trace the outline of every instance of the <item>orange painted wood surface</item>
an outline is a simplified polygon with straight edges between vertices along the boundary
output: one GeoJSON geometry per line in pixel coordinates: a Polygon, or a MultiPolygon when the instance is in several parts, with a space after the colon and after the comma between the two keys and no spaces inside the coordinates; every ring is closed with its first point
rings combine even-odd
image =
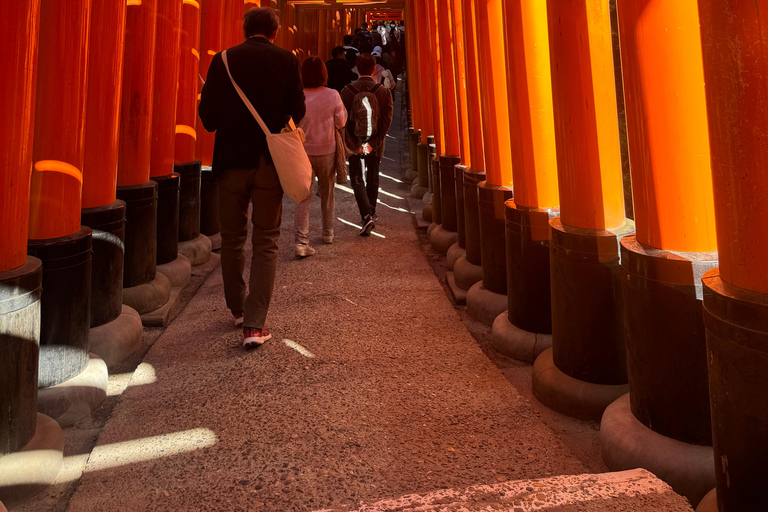
{"type": "Polygon", "coordinates": [[[88,68],[88,90],[86,107],[85,148],[83,172],[82,208],[91,208],[109,205],[116,200],[120,112],[123,74],[123,62],[127,3],[123,0],[102,0],[91,3],[88,68]]]}
{"type": "MultiPolygon", "coordinates": [[[[198,104],[199,102],[199,94],[202,89],[202,81],[206,78],[209,66],[214,55],[223,49],[223,32],[224,0],[201,0],[200,59],[200,64],[198,82],[198,104]]],[[[215,134],[207,132],[197,116],[195,126],[196,136],[196,158],[202,161],[202,165],[210,167],[212,163],[213,150],[215,134]]]]}
{"type": "Polygon", "coordinates": [[[418,70],[416,86],[420,88],[419,97],[421,101],[419,106],[421,118],[421,143],[426,145],[428,136],[434,135],[434,119],[432,115],[432,84],[429,78],[429,44],[426,0],[414,0],[414,8],[415,30],[406,34],[406,44],[412,44],[417,51],[418,60],[416,64],[418,70]]]}
{"type": "Polygon", "coordinates": [[[462,4],[461,0],[450,0],[449,5],[452,26],[455,34],[453,55],[454,63],[454,76],[457,100],[461,163],[466,166],[471,166],[470,140],[468,118],[467,78],[465,56],[465,25],[463,19],[462,4]]]}
{"type": "Polygon", "coordinates": [[[756,2],[723,2],[719,0],[701,0],[699,4],[708,118],[720,275],[724,281],[737,287],[768,294],[768,194],[768,82],[768,11],[756,2]]]}
{"type": "Polygon", "coordinates": [[[442,82],[440,63],[442,56],[440,50],[439,34],[437,26],[436,7],[436,0],[423,0],[425,4],[426,32],[424,36],[428,58],[428,64],[424,70],[431,83],[431,111],[433,122],[432,126],[437,155],[444,154],[445,130],[443,116],[442,101],[443,103],[441,80],[442,82]]]}
{"type": "Polygon", "coordinates": [[[511,157],[510,130],[505,65],[505,48],[503,42],[504,26],[502,0],[477,1],[477,12],[475,28],[477,39],[483,128],[486,180],[490,185],[511,187],[513,183],[511,157]]]}
{"type": "Polygon", "coordinates": [[[156,47],[151,136],[152,135],[150,169],[150,177],[166,176],[173,173],[174,157],[174,144],[176,136],[176,111],[179,86],[180,48],[182,0],[162,0],[158,4],[156,47]]]}
{"type": "Polygon", "coordinates": [[[602,0],[548,0],[549,35],[561,216],[563,224],[586,229],[609,229],[621,226],[625,219],[612,47],[609,3],[602,0]]]}
{"type": "Polygon", "coordinates": [[[457,88],[455,72],[455,56],[456,50],[455,29],[451,15],[451,9],[449,0],[437,0],[437,21],[439,34],[440,54],[440,63],[444,128],[444,153],[449,156],[461,156],[461,146],[459,126],[459,98],[457,92],[457,88]]]}
{"type": "MultiPolygon", "coordinates": [[[[421,91],[419,75],[418,56],[416,45],[418,42],[418,32],[415,30],[412,36],[409,32],[408,36],[413,38],[413,43],[407,44],[405,49],[407,57],[406,62],[408,78],[410,77],[408,85],[409,101],[412,127],[416,130],[423,129],[423,124],[421,110],[421,91]]],[[[414,8],[414,0],[406,0],[405,7],[405,18],[411,26],[416,27],[416,22],[414,8]]]]}
{"type": "Polygon", "coordinates": [[[624,0],[618,3],[618,12],[627,125],[637,239],[644,244],[661,249],[686,252],[708,252],[717,250],[704,80],[697,0],[624,0]]]}
{"type": "Polygon", "coordinates": [[[157,10],[157,0],[143,0],[139,3],[128,3],[127,15],[120,128],[118,175],[118,186],[127,186],[143,184],[149,181],[150,169],[153,96],[157,10]]]}
{"type": "Polygon", "coordinates": [[[481,106],[478,62],[476,21],[477,13],[476,3],[471,0],[454,0],[462,13],[462,25],[465,33],[464,60],[466,77],[467,97],[467,124],[468,122],[470,160],[472,168],[476,170],[485,170],[485,162],[481,106]]]}
{"type": "Polygon", "coordinates": [[[51,239],[73,234],[80,229],[80,217],[85,134],[85,105],[87,94],[87,67],[90,0],[42,0],[40,8],[40,25],[33,156],[33,170],[31,183],[29,231],[29,239],[51,239]]]}
{"type": "Polygon", "coordinates": [[[4,75],[0,83],[0,136],[0,219],[0,273],[24,265],[26,260],[29,219],[29,202],[32,167],[32,146],[34,121],[37,57],[40,4],[39,0],[0,3],[0,45],[4,52],[4,75]]]}
{"type": "Polygon", "coordinates": [[[174,162],[178,164],[187,163],[195,160],[195,147],[197,135],[196,129],[197,109],[198,77],[200,65],[200,5],[198,1],[192,0],[185,0],[182,9],[182,18],[180,44],[180,52],[174,148],[174,162]]]}
{"type": "Polygon", "coordinates": [[[555,141],[546,3],[535,0],[505,0],[504,7],[506,29],[505,33],[511,148],[515,204],[533,208],[553,208],[559,206],[556,145],[555,141]]]}

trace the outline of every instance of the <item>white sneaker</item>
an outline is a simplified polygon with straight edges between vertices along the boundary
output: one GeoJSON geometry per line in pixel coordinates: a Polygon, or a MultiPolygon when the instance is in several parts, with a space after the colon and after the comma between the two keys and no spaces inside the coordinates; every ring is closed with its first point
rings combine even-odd
{"type": "Polygon", "coordinates": [[[243,348],[249,349],[250,348],[254,348],[260,346],[272,338],[272,336],[268,328],[257,329],[253,328],[244,328],[244,333],[243,348]]]}
{"type": "Polygon", "coordinates": [[[232,314],[235,328],[236,327],[242,327],[244,322],[244,314],[242,311],[238,312],[232,312],[232,314]]]}
{"type": "Polygon", "coordinates": [[[298,258],[303,258],[314,255],[316,251],[312,247],[306,244],[295,244],[295,256],[298,258]]]}

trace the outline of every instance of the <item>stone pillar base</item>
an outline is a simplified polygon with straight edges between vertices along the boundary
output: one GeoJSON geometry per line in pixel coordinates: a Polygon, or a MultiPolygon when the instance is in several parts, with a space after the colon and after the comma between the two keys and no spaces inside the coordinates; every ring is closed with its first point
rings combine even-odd
{"type": "Polygon", "coordinates": [[[137,311],[123,303],[121,316],[111,322],[90,329],[89,346],[90,351],[102,358],[110,370],[136,352],[142,344],[143,325],[140,316],[137,311]]]}
{"type": "Polygon", "coordinates": [[[429,204],[424,205],[422,212],[422,219],[426,222],[432,224],[433,220],[432,203],[427,203],[429,204]]]}
{"type": "Polygon", "coordinates": [[[428,237],[432,237],[431,236],[432,231],[439,225],[433,221],[427,229],[427,233],[428,237]]]}
{"type": "Polygon", "coordinates": [[[457,286],[464,290],[468,290],[476,283],[482,280],[482,266],[472,264],[464,257],[457,260],[454,265],[454,278],[457,286]]]}
{"type": "Polygon", "coordinates": [[[491,327],[494,321],[498,315],[507,310],[507,296],[486,290],[481,280],[472,286],[468,291],[466,300],[467,306],[467,314],[471,317],[491,327]]]}
{"type": "Polygon", "coordinates": [[[106,399],[108,382],[108,372],[106,363],[96,354],[90,353],[88,362],[84,370],[74,377],[60,384],[38,390],[38,411],[52,418],[63,428],[71,425],[88,416],[106,399]]]}
{"type": "Polygon", "coordinates": [[[708,494],[704,496],[704,497],[696,508],[696,512],[719,512],[717,502],[717,496],[716,489],[712,489],[708,494]]]}
{"type": "Polygon", "coordinates": [[[533,333],[520,329],[512,324],[509,320],[507,310],[498,315],[493,323],[492,330],[492,345],[495,350],[511,358],[529,363],[533,363],[540,354],[545,350],[551,348],[552,344],[552,334],[547,334],[533,333]]]}
{"type": "Polygon", "coordinates": [[[424,205],[430,204],[432,201],[432,193],[430,192],[426,192],[422,198],[421,198],[424,205]]]}
{"type": "Polygon", "coordinates": [[[163,273],[157,273],[155,279],[147,283],[129,288],[123,288],[123,304],[127,305],[135,310],[141,315],[155,310],[166,304],[170,298],[171,284],[169,279],[163,273]]]}
{"type": "Polygon", "coordinates": [[[192,266],[200,265],[205,263],[210,259],[211,253],[211,240],[206,236],[202,234],[195,239],[179,243],[178,252],[189,260],[192,266]]]}
{"type": "Polygon", "coordinates": [[[221,233],[219,232],[213,235],[207,235],[211,243],[211,249],[212,251],[216,251],[221,249],[221,233]]]}
{"type": "Polygon", "coordinates": [[[576,379],[564,373],[555,366],[553,358],[553,349],[547,349],[534,361],[532,379],[532,390],[537,399],[549,408],[566,415],[582,419],[599,421],[608,406],[630,390],[628,384],[618,385],[606,385],[590,383],[576,379]]]}
{"type": "Polygon", "coordinates": [[[603,458],[607,466],[613,471],[638,468],[645,468],[667,483],[678,493],[688,498],[694,508],[715,485],[715,463],[712,447],[689,444],[662,435],[651,430],[635,418],[630,408],[630,395],[626,394],[607,407],[602,417],[600,429],[601,449],[603,458]]]}
{"type": "Polygon", "coordinates": [[[176,259],[168,263],[157,266],[156,271],[163,274],[169,279],[172,288],[183,288],[187,286],[191,278],[191,264],[189,259],[185,256],[181,254],[178,254],[176,259]]]}
{"type": "Polygon", "coordinates": [[[453,270],[455,266],[456,261],[461,258],[466,257],[466,250],[459,246],[459,242],[457,242],[451,245],[446,253],[446,260],[445,262],[446,266],[449,270],[453,270]]]}
{"type": "Polygon", "coordinates": [[[35,436],[20,450],[0,457],[0,499],[7,507],[12,507],[26,501],[52,483],[58,474],[63,461],[63,433],[58,423],[45,415],[37,413],[35,436]]]}
{"type": "Polygon", "coordinates": [[[171,288],[170,295],[168,302],[159,308],[141,315],[141,320],[143,325],[149,327],[161,327],[167,325],[173,310],[180,300],[181,294],[181,288],[176,287],[171,288]]]}
{"type": "Polygon", "coordinates": [[[460,288],[456,285],[453,271],[446,272],[446,280],[449,287],[453,295],[455,304],[460,305],[466,305],[467,291],[460,288]]]}
{"type": "Polygon", "coordinates": [[[414,169],[410,168],[405,171],[405,172],[404,176],[406,180],[412,182],[417,179],[418,179],[418,171],[414,169]]]}
{"type": "Polygon", "coordinates": [[[426,187],[421,186],[418,184],[412,186],[411,191],[411,196],[412,196],[418,199],[422,199],[427,192],[430,190],[426,187]]]}
{"type": "Polygon", "coordinates": [[[446,254],[449,248],[458,241],[458,234],[454,231],[449,231],[443,228],[441,224],[433,228],[429,235],[431,245],[434,250],[442,254],[446,254]]]}

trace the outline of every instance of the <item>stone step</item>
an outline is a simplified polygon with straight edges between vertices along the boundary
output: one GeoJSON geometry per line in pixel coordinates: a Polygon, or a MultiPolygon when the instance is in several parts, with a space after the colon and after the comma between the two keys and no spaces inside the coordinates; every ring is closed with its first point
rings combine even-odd
{"type": "MultiPolygon", "coordinates": [[[[519,512],[676,512],[693,512],[693,508],[685,498],[677,494],[665,483],[646,470],[636,469],[619,472],[596,474],[568,475],[530,480],[511,481],[490,485],[478,485],[463,489],[443,489],[424,494],[416,494],[359,505],[355,512],[435,512],[439,511],[464,512],[496,511],[519,512]]],[[[335,512],[348,511],[355,507],[327,509],[318,512],[335,512]]]]}

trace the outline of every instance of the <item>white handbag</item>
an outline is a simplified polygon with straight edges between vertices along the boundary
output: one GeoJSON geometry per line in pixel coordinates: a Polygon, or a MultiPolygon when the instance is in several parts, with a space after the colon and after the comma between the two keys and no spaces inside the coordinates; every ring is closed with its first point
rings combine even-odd
{"type": "Polygon", "coordinates": [[[292,119],[283,131],[277,134],[272,134],[247,97],[234,80],[229,69],[226,51],[223,51],[222,57],[226,70],[235,89],[244,103],[258,123],[265,134],[268,147],[283,190],[288,197],[297,202],[304,200],[309,194],[312,182],[312,167],[302,143],[306,140],[303,130],[295,126],[292,119]]]}

